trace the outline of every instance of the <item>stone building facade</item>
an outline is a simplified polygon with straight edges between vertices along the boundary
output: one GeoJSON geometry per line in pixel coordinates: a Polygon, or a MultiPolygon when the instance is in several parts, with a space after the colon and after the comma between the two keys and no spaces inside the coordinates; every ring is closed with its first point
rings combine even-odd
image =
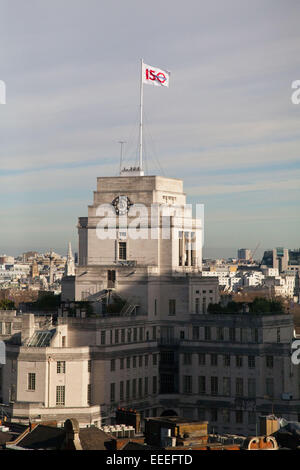
{"type": "Polygon", "coordinates": [[[297,419],[299,410],[299,369],[291,363],[290,353],[293,336],[293,321],[290,315],[263,316],[259,315],[216,315],[207,313],[208,304],[219,302],[218,278],[202,276],[202,221],[193,218],[191,209],[185,210],[186,199],[181,180],[152,176],[130,176],[127,171],[126,176],[98,179],[93,205],[88,207],[88,217],[79,217],[79,262],[74,275],[63,278],[62,293],[63,305],[56,323],[52,325],[32,315],[0,315],[0,338],[6,341],[7,359],[1,373],[0,394],[8,413],[16,420],[55,419],[62,423],[69,417],[77,418],[81,426],[112,424],[117,406],[139,409],[142,418],[173,413],[184,417],[209,420],[211,431],[249,433],[249,429],[254,432],[258,416],[264,412],[276,411],[288,419],[297,419]],[[94,313],[90,318],[78,310],[71,318],[66,307],[85,300],[92,302],[94,313]],[[110,220],[115,221],[115,237],[101,239],[98,229],[110,220]],[[139,203],[148,208],[135,221],[130,209],[139,203]],[[129,231],[134,222],[137,229],[145,230],[143,237],[132,238],[129,231]],[[123,302],[118,311],[110,309],[113,297],[123,302]],[[165,212],[157,213],[155,209],[161,205],[165,212]]]}

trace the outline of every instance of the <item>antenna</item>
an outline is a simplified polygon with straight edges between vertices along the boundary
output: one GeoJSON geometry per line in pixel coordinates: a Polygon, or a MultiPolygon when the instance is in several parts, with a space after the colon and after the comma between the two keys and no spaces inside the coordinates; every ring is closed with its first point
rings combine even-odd
{"type": "Polygon", "coordinates": [[[123,155],[123,145],[127,142],[125,141],[118,141],[118,142],[120,145],[120,176],[121,174],[122,169],[123,155]]]}

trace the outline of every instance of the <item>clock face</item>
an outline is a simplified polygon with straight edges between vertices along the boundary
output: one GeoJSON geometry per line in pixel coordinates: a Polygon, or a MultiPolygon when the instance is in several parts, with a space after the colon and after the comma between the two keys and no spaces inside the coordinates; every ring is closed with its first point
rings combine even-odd
{"type": "Polygon", "coordinates": [[[128,214],[129,209],[132,204],[130,200],[127,196],[123,195],[119,196],[117,196],[112,202],[112,204],[114,207],[117,215],[125,215],[127,212],[128,214]]]}

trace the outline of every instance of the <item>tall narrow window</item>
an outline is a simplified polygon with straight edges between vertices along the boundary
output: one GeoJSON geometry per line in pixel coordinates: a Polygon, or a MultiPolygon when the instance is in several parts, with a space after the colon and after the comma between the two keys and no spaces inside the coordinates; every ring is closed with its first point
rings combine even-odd
{"type": "Polygon", "coordinates": [[[153,391],[154,396],[157,392],[157,377],[155,376],[153,376],[153,382],[152,380],[153,390],[153,391]]]}
{"type": "Polygon", "coordinates": [[[169,299],[169,316],[172,316],[176,314],[176,300],[174,299],[169,299]]]}
{"type": "Polygon", "coordinates": [[[198,314],[200,313],[200,299],[201,298],[197,297],[195,299],[195,313],[198,314]]]}
{"type": "Polygon", "coordinates": [[[120,401],[124,401],[124,383],[122,380],[120,383],[120,401]]]}
{"type": "Polygon", "coordinates": [[[126,242],[119,242],[119,260],[126,260],[127,258],[127,249],[126,242]]]}
{"type": "Polygon", "coordinates": [[[65,386],[57,386],[56,389],[56,405],[59,406],[64,406],[65,404],[65,386]]]}
{"type": "Polygon", "coordinates": [[[108,270],[107,273],[108,288],[114,288],[115,286],[116,274],[115,270],[108,270]]]}
{"type": "Polygon", "coordinates": [[[217,395],[218,393],[218,377],[211,377],[211,394],[213,395],[217,395]]]}
{"type": "Polygon", "coordinates": [[[57,373],[60,374],[64,374],[65,372],[65,361],[57,361],[57,373]]]}
{"type": "Polygon", "coordinates": [[[202,395],[206,393],[206,377],[204,376],[199,376],[198,379],[198,392],[201,396],[202,395]]]}
{"type": "Polygon", "coordinates": [[[110,386],[110,401],[113,402],[115,401],[115,383],[111,383],[110,386]]]}
{"type": "Polygon", "coordinates": [[[88,384],[87,387],[87,404],[90,405],[91,403],[91,384],[88,384]]]}
{"type": "Polygon", "coordinates": [[[28,373],[28,390],[34,391],[36,388],[36,374],[34,373],[28,373]]]}
{"type": "Polygon", "coordinates": [[[130,398],[130,380],[127,380],[126,383],[126,400],[128,401],[130,398]]]}
{"type": "Polygon", "coordinates": [[[101,345],[105,345],[106,341],[105,342],[106,338],[106,334],[105,330],[102,330],[101,333],[101,345]]]}

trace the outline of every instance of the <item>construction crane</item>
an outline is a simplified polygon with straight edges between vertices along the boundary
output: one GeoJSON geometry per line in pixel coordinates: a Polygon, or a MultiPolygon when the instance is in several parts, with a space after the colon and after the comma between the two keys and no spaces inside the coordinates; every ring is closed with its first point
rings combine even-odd
{"type": "Polygon", "coordinates": [[[250,260],[251,263],[253,263],[254,257],[261,243],[259,242],[258,242],[254,250],[253,250],[249,260],[250,260]]]}

